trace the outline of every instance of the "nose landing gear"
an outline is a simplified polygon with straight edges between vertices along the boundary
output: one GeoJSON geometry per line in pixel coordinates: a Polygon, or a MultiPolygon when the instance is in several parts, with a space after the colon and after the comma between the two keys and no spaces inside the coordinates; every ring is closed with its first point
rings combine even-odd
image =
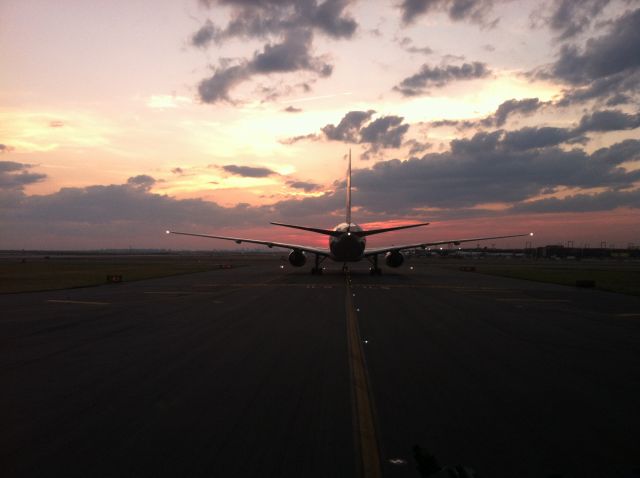
{"type": "Polygon", "coordinates": [[[369,270],[371,275],[381,275],[382,271],[378,266],[378,255],[375,255],[371,257],[373,258],[368,258],[372,265],[369,270]]]}

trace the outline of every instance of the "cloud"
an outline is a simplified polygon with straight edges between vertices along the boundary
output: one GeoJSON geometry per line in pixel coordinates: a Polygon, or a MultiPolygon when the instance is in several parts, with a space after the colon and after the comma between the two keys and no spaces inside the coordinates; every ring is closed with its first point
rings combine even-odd
{"type": "Polygon", "coordinates": [[[526,127],[515,131],[507,132],[501,142],[510,149],[522,151],[537,148],[543,148],[551,146],[556,146],[568,142],[575,142],[581,139],[580,134],[576,134],[576,130],[554,127],[526,127]]]}
{"type": "MultiPolygon", "coordinates": [[[[346,11],[352,0],[326,0],[321,2],[314,0],[206,0],[200,2],[209,9],[216,5],[229,7],[231,19],[224,28],[218,27],[209,20],[191,37],[191,44],[202,49],[213,43],[221,43],[231,38],[256,39],[270,39],[260,52],[255,52],[252,58],[237,59],[232,66],[223,60],[211,76],[202,80],[198,86],[198,92],[201,100],[206,103],[215,103],[221,101],[233,102],[230,97],[230,91],[239,84],[251,80],[255,75],[284,74],[304,71],[321,78],[331,76],[334,67],[322,56],[312,56],[314,34],[318,33],[336,39],[351,38],[356,31],[358,24],[346,11]]],[[[273,100],[276,96],[270,95],[264,100],[273,100]]]]}
{"type": "Polygon", "coordinates": [[[171,171],[174,174],[180,175],[184,174],[184,172],[183,168],[179,167],[174,167],[176,168],[172,168],[171,171]]]}
{"type": "Polygon", "coordinates": [[[59,128],[64,126],[65,125],[63,121],[58,120],[54,120],[49,122],[49,126],[52,128],[59,128]]]}
{"type": "Polygon", "coordinates": [[[403,0],[399,7],[402,12],[402,19],[405,24],[413,23],[420,16],[439,11],[446,11],[450,19],[454,21],[469,21],[480,25],[484,27],[494,27],[497,23],[498,19],[489,20],[488,16],[492,11],[494,0],[403,0]]]}
{"type": "Polygon", "coordinates": [[[434,121],[429,124],[433,127],[455,126],[462,130],[477,127],[488,127],[503,126],[511,115],[516,114],[528,115],[536,111],[549,103],[542,102],[537,98],[527,98],[522,100],[512,99],[508,100],[499,105],[494,113],[480,120],[444,120],[434,121]]]}
{"type": "Polygon", "coordinates": [[[418,141],[414,139],[410,139],[404,143],[404,146],[409,146],[410,148],[408,155],[412,156],[425,151],[432,147],[432,143],[423,143],[418,141]]]}
{"type": "Polygon", "coordinates": [[[292,180],[294,181],[287,181],[287,185],[293,188],[298,189],[304,190],[306,192],[310,192],[318,190],[322,186],[316,183],[305,181],[298,181],[292,180]]]}
{"type": "Polygon", "coordinates": [[[431,153],[404,161],[397,160],[381,161],[369,169],[354,170],[353,182],[358,188],[358,200],[370,213],[385,214],[411,214],[424,207],[447,209],[471,208],[488,203],[516,203],[533,199],[544,192],[562,187],[577,188],[601,188],[616,190],[632,187],[640,178],[640,171],[627,171],[619,165],[640,159],[640,140],[628,140],[590,154],[579,148],[566,151],[554,146],[543,146],[535,148],[523,148],[507,139],[503,132],[481,132],[471,138],[451,141],[451,151],[440,153],[431,153]]]}
{"type": "Polygon", "coordinates": [[[153,187],[157,181],[152,177],[148,175],[143,174],[128,178],[127,183],[128,186],[142,190],[147,191],[153,187]]]}
{"type": "Polygon", "coordinates": [[[400,84],[392,88],[405,96],[414,96],[424,94],[426,89],[430,87],[440,88],[452,82],[466,80],[477,79],[487,77],[492,72],[485,63],[477,62],[465,63],[459,66],[453,65],[449,65],[437,67],[432,67],[427,64],[423,64],[419,72],[402,80],[400,84]]]}
{"type": "Polygon", "coordinates": [[[401,146],[405,135],[411,125],[403,123],[404,117],[390,115],[371,120],[375,113],[374,109],[365,111],[348,111],[338,124],[328,124],[321,128],[321,134],[311,134],[298,136],[279,141],[283,144],[291,144],[303,140],[318,140],[323,137],[330,141],[339,141],[348,143],[368,144],[370,148],[363,156],[364,158],[382,148],[397,148],[401,146]]]}
{"type": "Polygon", "coordinates": [[[284,112],[293,113],[298,113],[303,111],[301,108],[297,108],[292,106],[288,106],[283,110],[284,112]]]}
{"type": "Polygon", "coordinates": [[[313,134],[311,132],[311,134],[295,136],[296,137],[287,138],[278,140],[279,143],[286,145],[290,145],[300,141],[314,141],[320,139],[319,135],[313,134]]]}
{"type": "MultiPolygon", "coordinates": [[[[565,40],[570,39],[581,33],[588,28],[610,2],[610,0],[561,0],[552,2],[551,3],[552,8],[551,15],[545,18],[545,22],[557,35],[559,40],[565,40]]],[[[550,5],[544,5],[545,11],[550,5]]]]}
{"type": "Polygon", "coordinates": [[[406,51],[410,53],[419,54],[429,55],[435,52],[431,48],[427,47],[417,47],[413,44],[413,40],[408,37],[404,37],[396,42],[406,51]]]}
{"type": "Polygon", "coordinates": [[[231,101],[229,94],[230,90],[235,86],[247,80],[251,77],[251,73],[245,62],[244,64],[231,66],[226,68],[222,67],[215,70],[212,76],[201,81],[198,86],[198,93],[200,98],[203,102],[212,104],[221,101],[231,101]]]}
{"type": "Polygon", "coordinates": [[[623,191],[619,190],[608,190],[600,193],[590,194],[578,194],[572,195],[562,198],[549,198],[519,203],[511,208],[511,212],[524,213],[536,213],[583,212],[606,211],[622,207],[637,208],[640,203],[640,189],[623,191]]]}
{"type": "MultiPolygon", "coordinates": [[[[355,169],[353,176],[360,219],[425,215],[425,208],[439,208],[439,212],[429,212],[429,216],[480,215],[492,214],[481,207],[487,203],[505,203],[505,213],[609,210],[621,206],[639,208],[640,190],[633,185],[640,181],[640,171],[627,170],[620,165],[640,160],[640,140],[629,139],[589,154],[578,148],[566,151],[553,146],[521,150],[505,142],[505,132],[478,133],[472,138],[452,142],[450,151],[430,154],[404,161],[394,160],[378,162],[368,169],[355,169]],[[602,189],[599,193],[590,194],[578,192],[562,199],[535,199],[540,195],[565,187],[576,189],[602,189]]],[[[327,223],[329,215],[341,216],[344,203],[344,182],[336,182],[335,190],[315,197],[293,198],[262,206],[240,204],[228,208],[202,199],[178,199],[149,191],[155,182],[151,176],[143,174],[129,178],[125,184],[97,185],[80,188],[64,188],[52,194],[27,196],[20,189],[22,184],[19,180],[0,192],[3,223],[7,232],[2,238],[4,247],[78,247],[128,247],[132,242],[151,247],[175,247],[176,239],[167,240],[163,232],[166,228],[207,233],[230,227],[238,228],[265,224],[271,220],[304,221],[313,224],[327,223]]],[[[24,173],[31,165],[0,161],[0,178],[24,173]]],[[[290,180],[288,186],[310,192],[316,183],[290,180]]],[[[211,247],[211,243],[203,243],[203,247],[211,247]]]]}
{"type": "Polygon", "coordinates": [[[640,57],[637,53],[640,49],[640,9],[627,12],[611,22],[608,32],[598,37],[589,39],[583,48],[572,45],[563,45],[555,62],[551,65],[536,72],[537,77],[557,79],[570,86],[558,104],[562,106],[594,99],[606,99],[616,96],[620,99],[620,94],[637,93],[640,88],[640,57]]]}
{"type": "Polygon", "coordinates": [[[0,190],[22,190],[25,186],[42,181],[47,178],[47,174],[35,173],[29,171],[34,165],[10,161],[0,161],[0,190]]]}
{"type": "Polygon", "coordinates": [[[13,151],[14,149],[14,148],[8,145],[2,144],[0,144],[0,154],[8,153],[13,151]]]}
{"type": "Polygon", "coordinates": [[[514,113],[525,114],[529,114],[536,111],[544,104],[537,98],[525,98],[527,99],[518,100],[514,99],[508,100],[500,104],[493,116],[488,120],[484,120],[486,122],[490,121],[490,125],[500,126],[504,125],[508,117],[514,113]]]}
{"type": "Polygon", "coordinates": [[[192,45],[196,47],[203,48],[207,47],[215,38],[220,32],[210,20],[207,20],[203,26],[193,34],[190,41],[192,45]]]}
{"type": "Polygon", "coordinates": [[[363,124],[369,120],[375,112],[374,110],[369,110],[367,111],[350,111],[343,117],[337,126],[329,124],[321,128],[322,131],[329,140],[349,142],[358,142],[358,137],[363,124]]]}
{"type": "Polygon", "coordinates": [[[206,0],[201,2],[205,7],[210,8],[216,5],[231,7],[231,20],[224,29],[216,28],[209,19],[192,37],[192,44],[199,46],[207,45],[212,41],[220,42],[230,38],[239,37],[252,38],[263,38],[269,36],[276,36],[294,29],[314,30],[333,38],[351,38],[357,30],[358,24],[345,10],[353,2],[349,0],[327,0],[320,2],[316,0],[206,0]]]}
{"type": "Polygon", "coordinates": [[[602,132],[633,129],[640,127],[640,114],[631,115],[617,110],[606,110],[604,111],[598,111],[591,114],[586,114],[581,119],[576,131],[583,132],[602,132]]]}
{"type": "Polygon", "coordinates": [[[225,171],[231,174],[243,177],[256,178],[261,178],[266,177],[279,174],[269,168],[261,167],[242,166],[236,165],[226,165],[221,167],[225,171]]]}
{"type": "Polygon", "coordinates": [[[379,118],[371,122],[360,130],[360,143],[369,143],[378,147],[389,147],[396,148],[400,147],[404,135],[409,129],[409,124],[401,124],[405,118],[391,115],[379,118]]]}
{"type": "Polygon", "coordinates": [[[274,73],[287,73],[299,71],[310,71],[321,77],[330,76],[334,67],[319,57],[315,57],[310,54],[312,36],[309,31],[301,30],[293,30],[288,32],[283,41],[275,44],[267,43],[261,52],[255,52],[251,60],[244,60],[237,64],[229,66],[222,66],[216,69],[211,77],[202,80],[198,86],[198,92],[201,100],[206,103],[215,103],[221,101],[231,101],[229,93],[237,85],[249,80],[256,75],[268,75],[274,73]]]}

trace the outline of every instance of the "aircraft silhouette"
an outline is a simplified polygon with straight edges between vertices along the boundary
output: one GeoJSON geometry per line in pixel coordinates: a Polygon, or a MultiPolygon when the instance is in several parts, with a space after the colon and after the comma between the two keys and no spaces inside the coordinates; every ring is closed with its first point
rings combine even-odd
{"type": "Polygon", "coordinates": [[[532,237],[533,233],[486,237],[469,238],[417,243],[366,249],[366,237],[371,235],[428,225],[430,223],[420,223],[384,228],[364,230],[357,224],[351,222],[351,152],[349,152],[349,159],[346,177],[346,215],[345,222],[339,224],[332,229],[326,229],[275,222],[269,224],[312,232],[329,236],[329,247],[326,249],[309,246],[254,239],[173,231],[167,230],[166,234],[172,234],[201,237],[233,241],[239,244],[243,242],[281,248],[290,249],[289,262],[296,267],[302,267],[306,262],[306,254],[315,254],[315,262],[311,272],[315,274],[323,273],[320,264],[327,258],[342,263],[345,270],[348,262],[357,262],[363,259],[368,259],[372,263],[371,274],[380,274],[381,270],[378,266],[378,255],[385,254],[385,264],[393,268],[401,266],[404,261],[403,250],[420,248],[424,249],[433,246],[449,244],[457,245],[467,242],[528,236],[532,237]]]}

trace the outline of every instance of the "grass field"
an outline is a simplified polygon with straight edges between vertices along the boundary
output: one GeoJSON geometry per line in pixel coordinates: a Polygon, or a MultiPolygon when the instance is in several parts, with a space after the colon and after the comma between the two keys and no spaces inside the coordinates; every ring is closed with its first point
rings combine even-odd
{"type": "MultiPolygon", "coordinates": [[[[0,259],[0,293],[9,293],[93,286],[107,283],[107,275],[120,275],[124,282],[216,269],[229,264],[229,257],[201,254],[203,255],[126,255],[112,256],[108,255],[74,256],[18,256],[4,257],[0,259]]],[[[234,266],[240,265],[236,259],[234,266]]]]}
{"type": "Polygon", "coordinates": [[[454,259],[443,263],[447,267],[474,267],[477,273],[501,276],[571,286],[576,286],[576,281],[594,281],[596,289],[640,296],[640,263],[628,261],[624,262],[612,261],[560,261],[531,261],[518,259],[510,260],[485,259],[461,262],[454,259]]]}
{"type": "MultiPolygon", "coordinates": [[[[121,275],[124,282],[217,269],[223,266],[241,267],[245,264],[265,260],[270,261],[285,260],[276,254],[218,254],[203,253],[199,254],[119,255],[96,254],[92,255],[12,255],[0,256],[0,293],[10,293],[92,286],[106,284],[108,275],[121,275]]],[[[533,261],[525,259],[491,259],[428,258],[417,260],[441,267],[449,268],[474,267],[476,273],[493,275],[573,286],[580,280],[593,280],[597,289],[640,296],[640,263],[628,261],[533,261]]]]}

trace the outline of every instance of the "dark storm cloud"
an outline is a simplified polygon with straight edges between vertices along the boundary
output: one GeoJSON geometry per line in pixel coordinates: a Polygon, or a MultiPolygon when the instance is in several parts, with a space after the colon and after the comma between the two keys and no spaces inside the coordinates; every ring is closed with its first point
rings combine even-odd
{"type": "Polygon", "coordinates": [[[476,79],[486,77],[492,72],[485,63],[477,62],[465,63],[459,66],[455,65],[449,65],[436,67],[432,67],[427,64],[423,65],[418,73],[406,78],[398,85],[393,88],[398,91],[405,96],[413,96],[425,93],[426,89],[430,87],[440,88],[452,82],[457,81],[476,79]]]}
{"type": "Polygon", "coordinates": [[[492,10],[494,0],[403,0],[399,7],[402,12],[402,18],[405,23],[410,23],[416,20],[420,16],[439,11],[446,11],[451,19],[455,21],[470,21],[485,27],[489,27],[493,26],[497,23],[497,19],[490,20],[488,17],[492,10]]]}
{"type": "Polygon", "coordinates": [[[627,171],[618,165],[640,158],[640,141],[630,140],[589,154],[578,148],[566,151],[554,146],[523,149],[507,141],[502,132],[480,133],[469,139],[451,141],[451,151],[443,153],[432,153],[405,161],[394,160],[377,162],[371,169],[354,171],[353,184],[357,185],[359,201],[371,212],[384,213],[411,213],[414,208],[435,207],[449,209],[474,207],[484,203],[504,202],[511,203],[529,200],[542,193],[560,187],[591,188],[599,187],[614,190],[630,187],[640,179],[640,171],[627,171]]]}
{"type": "Polygon", "coordinates": [[[234,165],[226,165],[221,167],[225,172],[235,175],[245,177],[256,178],[260,178],[267,177],[273,175],[277,175],[277,173],[269,168],[261,167],[242,166],[234,165]]]}
{"type": "Polygon", "coordinates": [[[320,129],[330,141],[331,140],[349,142],[358,142],[358,137],[363,124],[369,120],[375,112],[374,110],[369,110],[367,111],[350,111],[342,118],[338,125],[329,124],[320,129]]]}
{"type": "Polygon", "coordinates": [[[546,18],[546,22],[553,31],[557,33],[560,40],[565,40],[571,38],[584,31],[599,15],[602,11],[610,2],[610,0],[561,0],[552,2],[552,11],[550,16],[546,18]]]}
{"type": "Polygon", "coordinates": [[[300,30],[291,30],[281,43],[271,44],[266,44],[261,52],[255,52],[251,60],[245,60],[238,64],[230,66],[223,66],[215,70],[211,77],[200,82],[198,89],[201,100],[207,103],[214,103],[225,100],[230,101],[229,93],[232,88],[256,75],[266,75],[274,73],[286,73],[298,71],[310,71],[321,77],[329,76],[332,72],[332,66],[319,57],[314,57],[310,53],[312,38],[310,31],[300,30]]]}
{"type": "Polygon", "coordinates": [[[564,82],[570,86],[559,103],[562,106],[594,99],[606,100],[611,97],[631,93],[638,93],[640,86],[640,55],[636,52],[640,51],[640,8],[633,11],[629,11],[610,23],[608,32],[598,37],[589,39],[583,48],[572,45],[563,45],[556,62],[537,73],[538,77],[557,79],[564,82]]]}
{"type": "Polygon", "coordinates": [[[33,165],[11,161],[0,161],[0,190],[21,190],[27,185],[42,181],[47,177],[45,174],[29,172],[33,165]]]}
{"type": "Polygon", "coordinates": [[[293,188],[298,189],[304,190],[306,192],[310,192],[318,190],[322,186],[319,184],[307,181],[287,181],[287,185],[293,188]]]}

